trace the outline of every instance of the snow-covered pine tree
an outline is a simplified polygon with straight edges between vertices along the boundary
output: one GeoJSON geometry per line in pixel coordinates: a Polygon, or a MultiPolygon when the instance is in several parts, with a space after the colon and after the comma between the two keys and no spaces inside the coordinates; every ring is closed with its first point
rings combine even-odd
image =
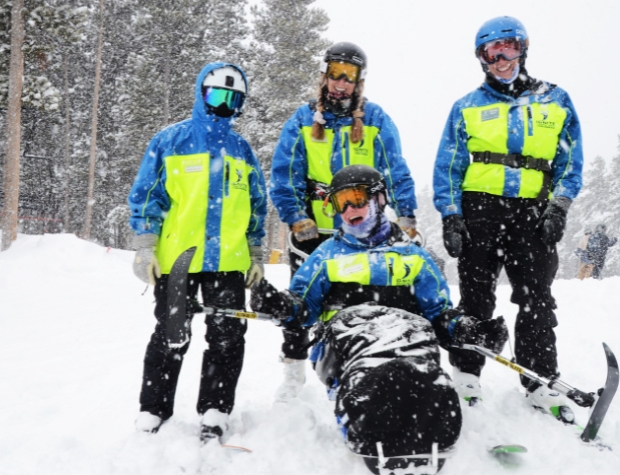
{"type": "MultiPolygon", "coordinates": [[[[311,7],[315,0],[266,0],[261,4],[251,8],[254,24],[252,35],[251,57],[246,65],[251,82],[250,91],[245,113],[240,125],[243,135],[249,140],[259,159],[268,181],[272,156],[283,125],[298,107],[315,95],[318,81],[320,56],[331,43],[321,36],[330,21],[323,10],[311,7]]],[[[284,247],[277,243],[279,220],[276,212],[269,203],[269,213],[266,225],[268,235],[267,248],[284,247]]]]}
{"type": "MultiPolygon", "coordinates": [[[[17,182],[13,184],[5,184],[6,197],[26,213],[22,226],[28,228],[43,221],[43,213],[49,218],[50,214],[55,214],[57,208],[53,194],[55,172],[53,159],[44,145],[46,135],[55,134],[56,130],[52,128],[44,132],[40,127],[40,122],[53,121],[60,101],[59,89],[50,81],[55,64],[54,56],[63,45],[79,42],[82,38],[82,29],[87,13],[86,9],[59,1],[49,0],[27,0],[21,2],[23,43],[20,49],[23,56],[23,71],[19,74],[23,80],[21,91],[16,92],[19,96],[19,109],[22,113],[7,122],[6,132],[26,126],[16,146],[17,152],[6,156],[2,171],[18,169],[17,182]],[[20,183],[19,176],[20,158],[24,161],[20,183]],[[31,160],[42,160],[38,157],[45,157],[42,165],[31,160]],[[31,174],[29,169],[35,170],[34,182],[31,174]]],[[[0,7],[0,110],[8,105],[9,38],[12,32],[11,26],[13,2],[4,2],[0,7]]],[[[5,237],[11,241],[17,222],[17,206],[5,215],[15,221],[6,228],[13,231],[5,237]]]]}

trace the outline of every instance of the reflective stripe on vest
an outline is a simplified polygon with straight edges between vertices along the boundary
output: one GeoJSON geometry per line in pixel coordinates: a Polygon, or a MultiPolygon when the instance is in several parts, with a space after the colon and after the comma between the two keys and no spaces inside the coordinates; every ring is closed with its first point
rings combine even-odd
{"type": "MultiPolygon", "coordinates": [[[[353,254],[327,260],[326,267],[328,280],[332,283],[356,283],[362,285],[403,286],[413,286],[415,279],[421,270],[425,261],[421,256],[415,254],[411,255],[404,255],[394,252],[387,252],[382,254],[366,253],[353,254]]],[[[327,321],[337,312],[333,310],[323,311],[320,317],[322,321],[327,321]]]]}
{"type": "Polygon", "coordinates": [[[219,248],[219,262],[218,271],[246,271],[250,265],[249,249],[246,237],[246,231],[250,221],[251,211],[248,176],[251,169],[244,160],[239,160],[229,156],[224,157],[224,167],[222,192],[215,206],[209,198],[210,166],[209,153],[165,157],[166,177],[165,187],[170,199],[170,209],[165,217],[156,253],[163,274],[169,273],[177,257],[188,248],[196,246],[197,250],[188,272],[202,272],[205,255],[206,223],[209,211],[220,215],[220,235],[212,237],[219,248]],[[212,208],[208,209],[210,200],[212,208]]]}
{"type": "MultiPolygon", "coordinates": [[[[543,185],[543,172],[524,168],[511,170],[499,164],[471,163],[467,169],[462,186],[463,191],[487,192],[494,195],[527,198],[537,198],[543,185]]],[[[567,113],[562,107],[555,103],[533,103],[521,106],[518,112],[523,128],[523,144],[520,154],[552,161],[556,154],[559,140],[567,113]]],[[[510,104],[497,103],[485,106],[468,108],[462,110],[468,137],[467,147],[469,152],[488,152],[508,154],[510,104]]]]}
{"type": "MultiPolygon", "coordinates": [[[[333,177],[332,170],[332,154],[339,152],[334,149],[335,134],[333,129],[325,129],[325,139],[321,141],[312,138],[312,126],[303,126],[302,133],[306,152],[308,171],[307,179],[330,185],[333,177]]],[[[357,164],[363,164],[374,168],[374,145],[375,139],[379,133],[379,128],[372,126],[364,126],[364,138],[357,144],[352,143],[350,139],[351,133],[351,126],[344,126],[339,129],[340,136],[338,141],[342,163],[337,168],[338,170],[347,166],[357,164]]],[[[334,229],[333,219],[326,217],[322,210],[323,200],[311,200],[311,206],[318,228],[334,229]]],[[[331,205],[328,205],[328,212],[332,212],[331,205]]]]}

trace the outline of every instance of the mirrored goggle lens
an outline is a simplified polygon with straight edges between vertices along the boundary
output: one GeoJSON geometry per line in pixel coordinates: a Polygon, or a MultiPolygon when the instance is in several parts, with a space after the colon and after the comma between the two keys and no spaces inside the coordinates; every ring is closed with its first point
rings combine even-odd
{"type": "Polygon", "coordinates": [[[219,107],[220,105],[224,103],[231,109],[240,109],[243,103],[245,95],[242,92],[214,87],[206,87],[204,93],[204,99],[205,103],[215,108],[219,107]]]}
{"type": "Polygon", "coordinates": [[[369,199],[367,192],[366,187],[355,187],[353,188],[349,188],[337,191],[331,195],[331,201],[334,208],[337,213],[343,213],[346,207],[350,205],[355,208],[359,208],[364,206],[368,203],[369,199]]]}
{"type": "Polygon", "coordinates": [[[350,83],[356,83],[358,79],[360,70],[358,66],[348,63],[338,62],[331,62],[328,64],[327,75],[329,79],[336,80],[340,80],[343,76],[345,80],[350,83]]]}
{"type": "Polygon", "coordinates": [[[498,61],[502,56],[505,60],[510,61],[519,58],[522,54],[522,45],[520,41],[515,38],[506,38],[508,39],[496,40],[483,44],[480,48],[480,56],[482,60],[488,64],[492,64],[498,61]]]}

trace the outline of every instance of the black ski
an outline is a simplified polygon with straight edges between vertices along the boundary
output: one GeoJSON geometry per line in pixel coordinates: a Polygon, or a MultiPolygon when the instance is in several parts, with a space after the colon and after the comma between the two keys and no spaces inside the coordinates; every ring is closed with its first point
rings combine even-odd
{"type": "Polygon", "coordinates": [[[166,336],[169,348],[180,348],[189,342],[188,326],[190,321],[186,318],[187,291],[188,275],[191,262],[196,251],[196,247],[191,247],[182,253],[176,260],[169,275],[168,286],[167,304],[168,310],[168,318],[166,322],[166,336]]]}
{"type": "Polygon", "coordinates": [[[594,405],[588,422],[580,437],[585,442],[590,442],[595,440],[604,418],[618,388],[620,377],[619,367],[615,355],[607,345],[603,343],[604,348],[607,360],[608,370],[605,386],[599,391],[599,395],[594,405]]]}

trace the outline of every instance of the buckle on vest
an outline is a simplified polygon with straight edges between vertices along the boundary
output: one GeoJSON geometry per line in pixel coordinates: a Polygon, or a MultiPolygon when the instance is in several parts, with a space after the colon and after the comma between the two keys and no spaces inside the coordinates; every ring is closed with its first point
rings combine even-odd
{"type": "Polygon", "coordinates": [[[491,162],[491,152],[487,151],[486,151],[482,153],[482,162],[485,164],[490,164],[491,162]]]}

